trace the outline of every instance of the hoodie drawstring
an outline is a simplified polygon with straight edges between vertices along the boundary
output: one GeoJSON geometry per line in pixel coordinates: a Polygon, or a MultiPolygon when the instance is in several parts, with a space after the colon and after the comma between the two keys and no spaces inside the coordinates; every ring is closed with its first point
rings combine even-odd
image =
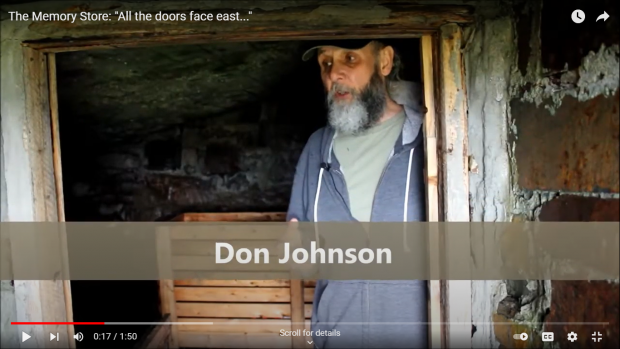
{"type": "MultiPolygon", "coordinates": [[[[409,155],[408,166],[406,180],[404,203],[403,220],[404,225],[403,236],[403,240],[404,248],[406,252],[410,252],[407,242],[406,225],[407,220],[408,216],[408,204],[409,198],[410,180],[412,164],[413,153],[416,148],[411,148],[409,155]]],[[[318,177],[318,181],[317,190],[315,196],[313,218],[315,223],[318,223],[318,206],[320,194],[322,183],[322,179],[324,171],[322,166],[319,171],[318,177]]],[[[315,236],[317,247],[319,247],[319,236],[318,227],[315,230],[315,236]]],[[[333,140],[330,149],[330,153],[333,146],[333,140]]]]}
{"type": "Polygon", "coordinates": [[[403,220],[404,224],[403,229],[403,241],[405,252],[410,252],[407,241],[406,226],[408,215],[408,201],[409,197],[410,179],[412,164],[412,160],[413,154],[415,147],[410,150],[407,173],[405,190],[404,207],[403,220]]]}
{"type": "MultiPolygon", "coordinates": [[[[318,181],[317,190],[315,196],[313,215],[314,215],[314,222],[318,224],[318,206],[321,188],[322,183],[322,179],[325,167],[321,166],[318,177],[318,181]]],[[[327,165],[331,164],[331,155],[333,148],[334,140],[337,134],[337,132],[332,139],[329,150],[327,165]]],[[[321,247],[320,246],[319,233],[318,228],[315,224],[315,236],[317,248],[321,247]]]]}
{"type": "MultiPolygon", "coordinates": [[[[314,209],[314,222],[318,224],[318,205],[321,188],[322,180],[324,169],[325,168],[321,167],[319,173],[318,178],[318,182],[317,191],[315,196],[314,209]]],[[[320,244],[318,227],[315,223],[315,242],[318,249],[320,246],[320,244]]]]}
{"type": "Polygon", "coordinates": [[[319,172],[318,179],[318,185],[314,203],[314,223],[318,222],[318,205],[321,187],[324,169],[325,168],[321,167],[319,172]]]}

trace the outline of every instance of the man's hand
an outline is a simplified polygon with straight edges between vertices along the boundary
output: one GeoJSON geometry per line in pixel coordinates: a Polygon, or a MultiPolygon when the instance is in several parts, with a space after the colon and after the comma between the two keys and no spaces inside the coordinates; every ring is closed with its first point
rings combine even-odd
{"type": "Polygon", "coordinates": [[[303,248],[301,233],[299,229],[297,218],[292,218],[289,223],[287,231],[280,241],[278,247],[278,258],[289,258],[288,261],[291,271],[295,271],[296,276],[302,275],[311,277],[317,270],[316,266],[311,264],[309,261],[303,264],[297,264],[293,261],[291,256],[284,256],[284,244],[289,242],[289,253],[291,253],[297,248],[303,248]]]}
{"type": "Polygon", "coordinates": [[[281,239],[277,247],[278,251],[277,251],[279,258],[284,258],[284,244],[289,242],[289,252],[294,250],[295,248],[302,247],[301,235],[298,229],[298,221],[296,218],[292,218],[289,223],[287,230],[285,234],[281,239]]]}

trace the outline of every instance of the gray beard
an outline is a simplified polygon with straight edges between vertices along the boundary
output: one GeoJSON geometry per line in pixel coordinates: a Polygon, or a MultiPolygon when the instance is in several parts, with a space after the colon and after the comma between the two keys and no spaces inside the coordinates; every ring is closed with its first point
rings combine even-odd
{"type": "Polygon", "coordinates": [[[375,72],[367,86],[359,92],[351,88],[337,84],[333,85],[327,96],[328,114],[328,122],[339,134],[350,135],[357,135],[367,130],[376,125],[382,116],[386,106],[387,101],[387,97],[383,82],[379,74],[375,72]],[[349,102],[340,102],[335,99],[336,91],[349,92],[353,99],[349,102]]]}

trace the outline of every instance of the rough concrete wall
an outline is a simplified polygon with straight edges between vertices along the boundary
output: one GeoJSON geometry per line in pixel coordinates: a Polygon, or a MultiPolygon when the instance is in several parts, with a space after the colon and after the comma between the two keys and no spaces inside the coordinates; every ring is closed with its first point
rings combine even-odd
{"type": "Polygon", "coordinates": [[[7,217],[7,211],[6,188],[6,183],[4,173],[4,153],[3,149],[2,128],[1,129],[2,124],[1,121],[2,119],[0,114],[0,222],[5,221],[7,217]]]}
{"type": "MultiPolygon", "coordinates": [[[[618,22],[577,27],[569,20],[574,4],[547,7],[544,13],[541,1],[513,1],[509,8],[478,6],[479,23],[466,30],[470,38],[464,50],[468,81],[471,217],[472,221],[505,221],[540,220],[568,221],[618,220],[614,210],[618,205],[618,43],[612,33],[618,22]],[[558,17],[567,18],[565,26],[558,26],[558,17]],[[568,38],[561,45],[553,35],[568,38]],[[545,205],[561,206],[559,210],[545,205]]],[[[472,307],[475,330],[472,339],[474,347],[522,347],[541,346],[540,333],[543,329],[554,330],[562,348],[567,346],[566,336],[567,328],[543,324],[548,322],[583,321],[608,321],[617,323],[618,280],[610,282],[553,282],[541,280],[477,281],[472,283],[472,307]],[[513,333],[530,332],[530,342],[514,342],[513,333]],[[575,300],[574,293],[579,292],[576,304],[569,302],[575,300]]],[[[591,333],[596,329],[581,327],[580,345],[592,345],[591,333]]],[[[597,9],[583,8],[589,16],[595,16],[597,9]]],[[[611,329],[607,327],[606,337],[617,336],[611,329]]],[[[606,10],[613,17],[611,4],[606,10]]]]}
{"type": "Polygon", "coordinates": [[[16,309],[14,292],[14,288],[10,280],[2,280],[0,283],[0,334],[1,332],[0,340],[0,347],[5,348],[19,348],[19,332],[16,327],[11,325],[10,322],[16,320],[16,309]]]}
{"type": "Polygon", "coordinates": [[[599,27],[575,29],[572,22],[552,27],[543,24],[554,19],[559,13],[566,14],[573,10],[570,4],[550,9],[537,5],[522,9],[522,18],[543,18],[539,21],[533,21],[530,28],[523,28],[522,36],[527,36],[531,50],[528,56],[518,58],[523,61],[513,75],[511,110],[511,137],[510,142],[514,189],[517,196],[513,211],[527,220],[536,220],[543,204],[561,195],[575,194],[605,198],[618,198],[618,121],[619,45],[617,32],[618,20],[612,4],[608,2],[607,11],[612,15],[606,24],[599,22],[599,27]],[[599,41],[601,37],[612,39],[595,46],[587,47],[599,41]],[[559,31],[568,38],[557,44],[559,31]],[[577,30],[583,36],[580,40],[570,36],[577,30]],[[556,50],[543,52],[540,48],[548,46],[556,50]],[[576,59],[575,54],[577,47],[582,54],[576,59]],[[541,138],[551,140],[545,143],[539,143],[541,138]],[[538,168],[533,164],[540,164],[546,168],[538,168]]]}
{"type": "MultiPolygon", "coordinates": [[[[10,323],[15,317],[15,307],[14,288],[11,280],[0,280],[0,309],[3,309],[0,313],[0,342],[0,347],[7,348],[14,347],[18,347],[19,343],[18,338],[18,331],[10,323]]],[[[4,162],[3,143],[1,135],[1,122],[0,125],[0,188],[1,212],[0,222],[7,221],[6,183],[4,177],[4,162]]],[[[0,241],[0,247],[3,255],[9,253],[7,241],[0,241]]],[[[1,268],[8,268],[4,264],[1,268]]]]}
{"type": "Polygon", "coordinates": [[[18,40],[5,39],[4,34],[1,44],[2,55],[1,62],[2,77],[1,82],[2,100],[0,113],[2,117],[2,123],[3,159],[5,168],[4,175],[6,186],[5,197],[7,201],[7,208],[6,219],[10,221],[32,221],[34,216],[33,207],[33,190],[29,156],[24,134],[25,114],[25,96],[24,89],[22,48],[18,40]]]}
{"type": "MultiPolygon", "coordinates": [[[[468,101],[468,130],[470,165],[470,220],[475,221],[507,221],[510,216],[511,195],[510,166],[507,144],[508,111],[510,74],[516,56],[514,22],[509,9],[482,2],[477,11],[479,18],[475,26],[465,29],[468,40],[464,49],[466,73],[468,81],[467,89],[468,101]]],[[[499,303],[506,296],[506,284],[500,280],[472,281],[472,321],[474,328],[471,345],[475,348],[493,348],[499,345],[492,325],[493,315],[499,303]]],[[[497,242],[488,241],[492,244],[497,242]]]]}
{"type": "MultiPolygon", "coordinates": [[[[510,212],[513,221],[618,221],[617,214],[610,213],[618,206],[618,109],[619,51],[617,15],[611,1],[605,5],[580,3],[581,8],[592,18],[606,10],[612,17],[606,22],[591,21],[580,27],[568,19],[576,4],[569,2],[561,4],[533,1],[516,1],[514,5],[517,55],[509,86],[510,164],[514,198],[510,212]]],[[[617,280],[598,282],[563,282],[536,280],[506,282],[506,295],[496,310],[495,321],[514,323],[510,326],[496,325],[496,337],[504,347],[515,347],[513,334],[525,331],[531,334],[529,342],[517,344],[521,347],[552,345],[540,342],[540,331],[550,330],[555,333],[557,347],[580,347],[597,346],[590,338],[594,331],[601,331],[607,340],[605,346],[618,345],[608,340],[618,338],[618,300],[619,294],[617,280]],[[550,324],[569,321],[580,322],[610,322],[610,326],[603,327],[574,325],[568,326],[550,324]],[[566,336],[569,331],[577,331],[579,339],[576,343],[567,342],[566,336]]]]}
{"type": "MultiPolygon", "coordinates": [[[[20,75],[22,58],[19,43],[12,41],[7,41],[3,39],[1,43],[2,101],[0,113],[1,117],[0,122],[0,160],[2,164],[0,180],[0,191],[2,207],[1,221],[30,221],[33,217],[31,200],[31,188],[29,166],[27,154],[22,137],[22,123],[24,119],[23,76],[20,75]],[[9,167],[13,171],[6,171],[9,167]]],[[[19,348],[19,332],[16,326],[11,326],[10,322],[16,320],[16,307],[14,287],[10,280],[2,280],[0,284],[0,346],[8,348],[19,348]]],[[[3,249],[9,248],[9,243],[0,243],[3,249]]]]}

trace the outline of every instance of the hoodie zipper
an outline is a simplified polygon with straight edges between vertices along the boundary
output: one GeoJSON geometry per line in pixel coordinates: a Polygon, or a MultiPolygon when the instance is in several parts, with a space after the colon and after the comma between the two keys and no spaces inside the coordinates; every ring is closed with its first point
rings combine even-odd
{"type": "MultiPolygon", "coordinates": [[[[350,211],[350,205],[349,201],[348,192],[347,191],[345,196],[340,190],[339,190],[337,185],[334,185],[334,189],[338,194],[342,200],[344,207],[346,210],[345,211],[349,213],[349,218],[354,221],[358,221],[352,215],[350,211]]],[[[343,173],[339,170],[334,169],[332,172],[336,173],[342,180],[342,184],[344,187],[345,192],[347,188],[346,180],[343,173]]]]}
{"type": "MultiPolygon", "coordinates": [[[[372,220],[373,215],[374,216],[376,196],[383,181],[383,178],[385,174],[389,168],[395,158],[399,156],[405,152],[405,150],[402,150],[395,154],[394,154],[389,158],[387,163],[380,177],[377,187],[376,187],[373,199],[371,211],[371,222],[372,220]]],[[[414,147],[406,151],[410,151],[414,149],[416,148],[414,147]]]]}
{"type": "Polygon", "coordinates": [[[382,172],[378,183],[374,193],[371,209],[371,222],[374,215],[374,212],[376,197],[380,187],[383,181],[383,178],[394,158],[400,155],[400,153],[396,154],[394,154],[388,159],[387,163],[382,172]]]}

